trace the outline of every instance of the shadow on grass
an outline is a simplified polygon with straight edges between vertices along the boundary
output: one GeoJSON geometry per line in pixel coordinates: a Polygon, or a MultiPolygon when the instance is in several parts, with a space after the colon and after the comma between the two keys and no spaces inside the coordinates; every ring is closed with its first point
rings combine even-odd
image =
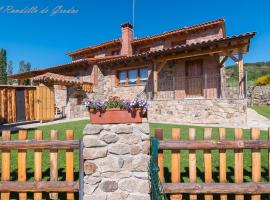
{"type": "MultiPolygon", "coordinates": [[[[228,167],[227,170],[226,174],[227,176],[227,180],[230,184],[234,182],[234,168],[232,167],[228,167]]],[[[189,176],[189,168],[185,166],[184,171],[182,171],[180,175],[181,179],[180,181],[183,182],[187,182],[187,180],[189,176]]],[[[213,178],[213,182],[215,183],[219,183],[219,168],[215,167],[217,168],[213,168],[212,176],[213,178]]],[[[167,183],[171,183],[171,173],[167,166],[164,169],[165,182],[167,183]]],[[[197,169],[197,178],[198,182],[205,182],[204,173],[204,171],[203,171],[198,168],[197,169]]],[[[249,182],[251,179],[251,172],[245,169],[244,169],[243,173],[244,177],[244,182],[249,182]],[[248,176],[248,181],[247,179],[248,176]]],[[[268,179],[268,170],[266,167],[262,167],[262,169],[261,176],[265,178],[263,179],[268,179]]],[[[198,200],[204,200],[204,194],[200,194],[196,196],[198,200]]],[[[235,199],[235,195],[233,194],[229,194],[231,195],[227,195],[228,199],[229,200],[233,200],[235,199]]],[[[263,194],[262,196],[261,194],[261,200],[268,200],[268,196],[267,194],[263,194]]],[[[189,194],[182,194],[182,199],[187,200],[189,199],[189,194]]],[[[213,199],[216,200],[216,199],[220,199],[220,194],[215,194],[217,195],[213,195],[213,199]]],[[[244,195],[244,199],[246,200],[250,200],[251,199],[251,195],[244,195]]],[[[170,194],[166,194],[167,198],[170,199],[170,194]]]]}
{"type": "MultiPolygon", "coordinates": [[[[65,181],[65,177],[66,175],[65,170],[64,168],[60,168],[58,171],[58,181],[65,181]]],[[[50,169],[48,169],[42,172],[42,180],[45,181],[49,181],[50,179],[50,169]]],[[[31,168],[27,168],[27,181],[34,181],[34,173],[31,168]]],[[[17,181],[18,179],[18,172],[17,170],[13,170],[10,175],[10,180],[13,181],[17,181]]],[[[11,199],[19,199],[19,197],[17,192],[12,192],[10,196],[11,199]]],[[[65,200],[66,198],[66,193],[58,193],[58,199],[65,200]]],[[[79,181],[79,172],[74,172],[74,179],[75,181],[79,181]]],[[[47,191],[46,193],[44,192],[42,196],[44,200],[45,199],[51,199],[49,198],[49,194],[47,191]]],[[[27,199],[34,199],[34,194],[29,192],[28,194],[27,192],[27,199]]],[[[79,199],[79,194],[77,193],[75,193],[75,199],[79,199]]]]}

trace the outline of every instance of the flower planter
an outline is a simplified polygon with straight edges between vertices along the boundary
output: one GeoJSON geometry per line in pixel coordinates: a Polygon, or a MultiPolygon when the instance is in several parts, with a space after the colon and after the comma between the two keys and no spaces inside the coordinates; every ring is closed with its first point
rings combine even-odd
{"type": "Polygon", "coordinates": [[[90,120],[92,124],[110,124],[129,123],[141,123],[142,121],[142,110],[140,109],[134,109],[131,111],[127,110],[113,109],[107,109],[106,111],[102,112],[101,112],[97,110],[89,109],[90,116],[90,120]]]}

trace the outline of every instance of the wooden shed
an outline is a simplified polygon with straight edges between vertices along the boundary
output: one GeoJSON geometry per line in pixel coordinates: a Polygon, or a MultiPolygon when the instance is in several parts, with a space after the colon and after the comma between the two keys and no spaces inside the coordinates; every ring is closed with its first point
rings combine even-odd
{"type": "Polygon", "coordinates": [[[37,86],[11,85],[0,85],[0,123],[11,123],[23,121],[32,121],[34,120],[45,121],[54,120],[54,89],[46,86],[41,86],[35,87],[37,86]]]}

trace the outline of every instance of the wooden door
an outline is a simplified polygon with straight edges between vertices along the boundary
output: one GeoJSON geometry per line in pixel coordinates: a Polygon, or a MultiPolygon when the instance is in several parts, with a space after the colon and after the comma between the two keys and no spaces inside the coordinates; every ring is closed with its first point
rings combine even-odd
{"type": "Polygon", "coordinates": [[[186,64],[186,93],[188,97],[194,97],[203,96],[203,64],[202,60],[194,60],[192,61],[187,61],[186,64]]]}
{"type": "Polygon", "coordinates": [[[36,116],[37,120],[44,121],[49,121],[54,119],[54,103],[55,105],[54,96],[54,90],[52,87],[42,86],[38,86],[36,92],[36,116]]]}
{"type": "Polygon", "coordinates": [[[16,89],[16,121],[21,122],[19,121],[24,121],[26,120],[25,103],[25,90],[23,89],[16,89]]]}

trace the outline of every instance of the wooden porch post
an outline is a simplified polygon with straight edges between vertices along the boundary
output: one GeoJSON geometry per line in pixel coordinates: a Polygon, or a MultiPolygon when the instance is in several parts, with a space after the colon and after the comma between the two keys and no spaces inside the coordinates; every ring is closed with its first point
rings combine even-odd
{"type": "Polygon", "coordinates": [[[153,77],[154,91],[154,98],[158,97],[157,96],[158,90],[158,67],[157,63],[154,63],[154,68],[153,77]]]}
{"type": "Polygon", "coordinates": [[[238,55],[238,64],[239,80],[239,97],[242,98],[244,97],[244,79],[243,81],[244,75],[244,69],[243,58],[243,54],[240,52],[238,55]]]}
{"type": "Polygon", "coordinates": [[[228,56],[224,56],[222,57],[221,55],[220,60],[219,66],[220,68],[219,74],[220,76],[220,94],[219,98],[224,98],[225,96],[226,79],[226,76],[225,65],[224,65],[228,58],[228,56]]]}

